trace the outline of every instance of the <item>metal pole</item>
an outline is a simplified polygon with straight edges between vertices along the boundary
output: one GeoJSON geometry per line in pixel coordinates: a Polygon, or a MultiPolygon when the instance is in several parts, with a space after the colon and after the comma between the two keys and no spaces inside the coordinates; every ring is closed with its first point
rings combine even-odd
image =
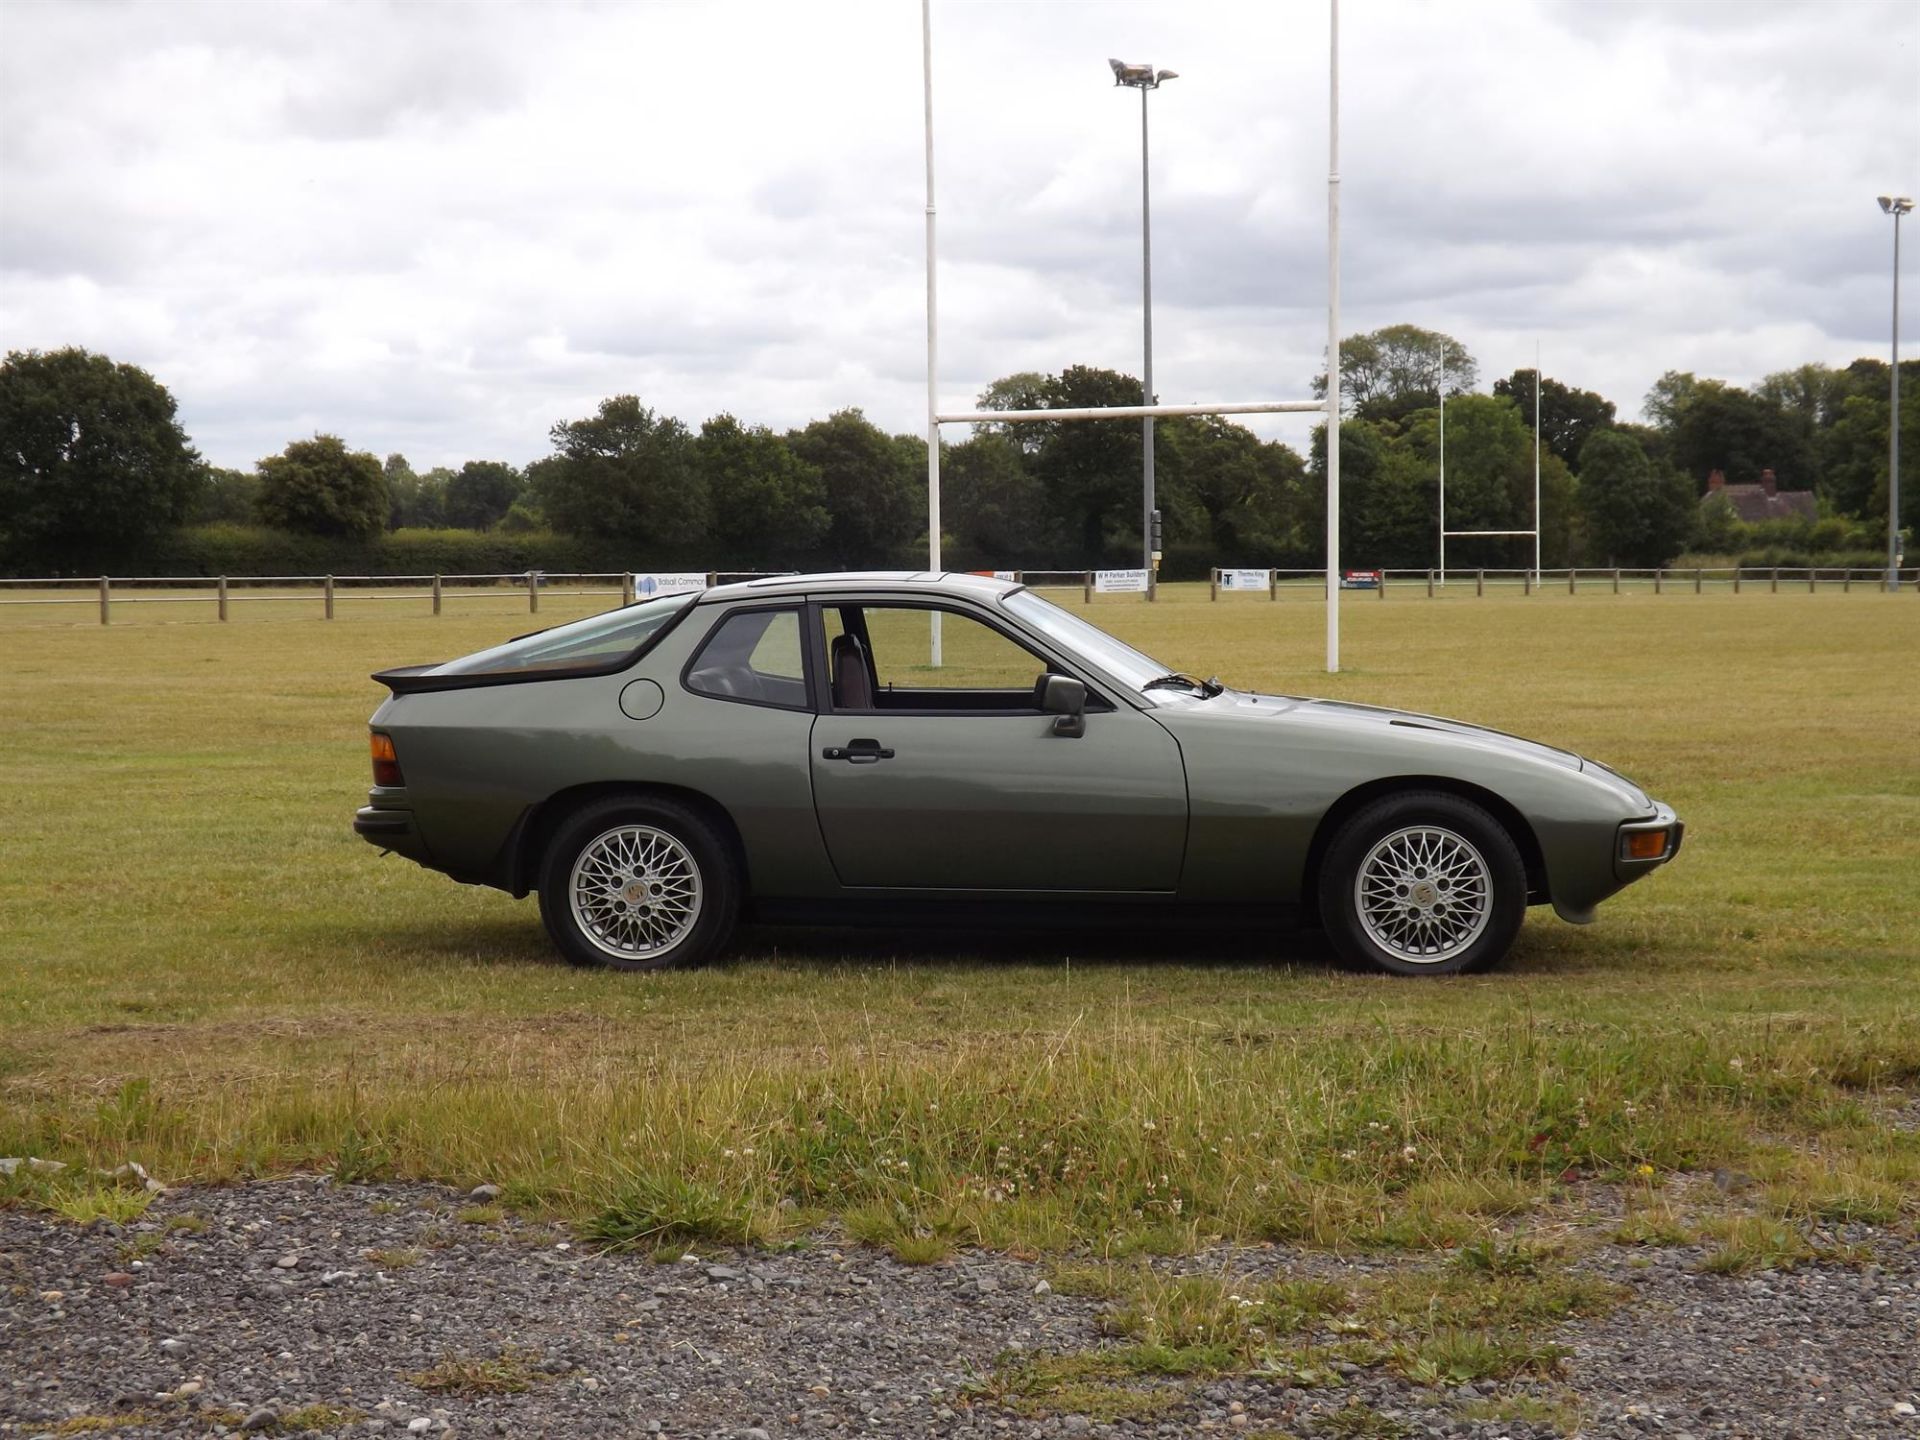
{"type": "MultiPolygon", "coordinates": [[[[1143,324],[1144,358],[1143,403],[1154,405],[1151,282],[1150,210],[1148,108],[1149,85],[1140,87],[1142,106],[1142,223],[1143,245],[1143,324]]],[[[1155,507],[1154,418],[1143,417],[1143,540],[1144,564],[1148,574],[1148,600],[1154,599],[1155,577],[1152,529],[1152,515],[1155,507]]]]}
{"type": "Polygon", "coordinates": [[[1339,99],[1338,0],[1330,0],[1329,90],[1328,267],[1328,353],[1326,464],[1327,491],[1326,504],[1326,668],[1329,674],[1339,671],[1339,422],[1340,418],[1339,283],[1339,127],[1339,99]]]}
{"type": "Polygon", "coordinates": [[[324,618],[330,621],[335,618],[335,586],[334,577],[330,574],[324,577],[323,596],[323,606],[324,618]]]}
{"type": "MultiPolygon", "coordinates": [[[[942,568],[940,521],[940,435],[937,420],[937,295],[935,179],[934,160],[930,0],[922,0],[925,178],[925,234],[927,306],[927,462],[929,518],[928,571],[938,574],[942,568]]],[[[930,663],[937,668],[942,664],[940,615],[936,609],[930,616],[930,663]]]]}
{"type": "Polygon", "coordinates": [[[1440,346],[1440,375],[1438,404],[1439,416],[1438,480],[1440,521],[1439,558],[1439,583],[1444,587],[1446,578],[1446,499],[1444,382],[1445,376],[1445,351],[1443,340],[1440,346]]]}
{"type": "Polygon", "coordinates": [[[99,577],[98,586],[100,624],[105,625],[110,624],[110,578],[103,574],[99,577]]]}
{"type": "Polygon", "coordinates": [[[226,575],[220,575],[217,580],[217,612],[218,620],[224,622],[228,620],[228,581],[226,575]]]}
{"type": "Polygon", "coordinates": [[[1894,259],[1892,317],[1892,352],[1889,502],[1888,573],[1888,593],[1897,593],[1899,586],[1899,548],[1900,424],[1899,317],[1900,241],[1900,222],[1903,211],[1896,205],[1893,211],[1894,225],[1894,259]]]}
{"type": "Polygon", "coordinates": [[[1534,547],[1534,581],[1538,584],[1541,567],[1541,530],[1542,526],[1541,503],[1541,406],[1542,376],[1539,345],[1536,341],[1536,397],[1534,423],[1535,440],[1534,451],[1534,502],[1533,509],[1534,547]]]}

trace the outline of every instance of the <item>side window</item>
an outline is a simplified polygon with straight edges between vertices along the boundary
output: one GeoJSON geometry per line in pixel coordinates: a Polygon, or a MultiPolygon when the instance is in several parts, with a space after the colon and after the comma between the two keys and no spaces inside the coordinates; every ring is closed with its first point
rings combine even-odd
{"type": "Polygon", "coordinates": [[[810,708],[801,645],[800,612],[794,608],[735,611],[718,624],[689,665],[683,681],[689,690],[711,697],[798,709],[810,708]]]}
{"type": "Polygon", "coordinates": [[[1048,668],[1045,661],[992,627],[965,614],[921,608],[873,606],[862,607],[870,656],[881,709],[889,691],[992,692],[1020,709],[1033,704],[1036,682],[1048,668]],[[931,664],[931,634],[936,615],[941,633],[941,664],[931,664]]]}

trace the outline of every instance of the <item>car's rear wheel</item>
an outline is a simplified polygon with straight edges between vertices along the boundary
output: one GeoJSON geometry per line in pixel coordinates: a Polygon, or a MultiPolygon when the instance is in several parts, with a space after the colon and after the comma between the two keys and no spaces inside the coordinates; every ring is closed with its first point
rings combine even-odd
{"type": "Polygon", "coordinates": [[[727,844],[704,818],[684,805],[661,797],[612,798],[588,805],[567,818],[555,832],[543,858],[539,886],[540,910],[549,934],[564,956],[574,964],[630,970],[651,970],[702,963],[719,950],[732,931],[741,901],[738,870],[727,844]]]}
{"type": "Polygon", "coordinates": [[[1512,837],[1488,811],[1463,797],[1424,790],[1390,795],[1367,804],[1340,827],[1327,851],[1319,874],[1318,900],[1325,929],[1339,957],[1348,965],[1403,975],[1445,975],[1483,969],[1505,958],[1524,918],[1527,890],[1524,864],[1512,837]]]}

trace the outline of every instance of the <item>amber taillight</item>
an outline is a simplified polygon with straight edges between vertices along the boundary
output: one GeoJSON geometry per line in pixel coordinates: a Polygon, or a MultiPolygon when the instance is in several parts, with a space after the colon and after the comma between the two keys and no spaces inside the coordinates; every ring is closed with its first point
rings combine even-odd
{"type": "Polygon", "coordinates": [[[378,787],[401,787],[405,784],[391,737],[382,732],[371,732],[370,739],[374,781],[378,787]]]}

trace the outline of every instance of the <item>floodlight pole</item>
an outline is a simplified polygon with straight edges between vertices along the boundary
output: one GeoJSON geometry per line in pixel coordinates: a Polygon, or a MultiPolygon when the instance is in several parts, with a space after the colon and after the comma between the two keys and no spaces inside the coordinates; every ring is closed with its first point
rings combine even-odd
{"type": "Polygon", "coordinates": [[[1329,239],[1328,262],[1328,371],[1326,393],[1327,432],[1326,437],[1326,670],[1330,675],[1339,671],[1339,471],[1340,378],[1339,293],[1339,131],[1338,0],[1330,0],[1329,143],[1328,214],[1329,239]]]}
{"type": "Polygon", "coordinates": [[[1541,534],[1542,524],[1541,501],[1541,395],[1543,386],[1539,343],[1536,341],[1536,387],[1534,425],[1534,482],[1533,509],[1534,549],[1533,580],[1536,591],[1540,590],[1541,574],[1541,534]]]}
{"type": "MultiPolygon", "coordinates": [[[[1153,65],[1132,65],[1109,59],[1116,87],[1137,88],[1141,95],[1142,267],[1143,315],[1143,405],[1154,406],[1151,265],[1149,94],[1167,80],[1179,77],[1171,70],[1156,70],[1153,65]]],[[[1148,575],[1148,598],[1155,598],[1157,574],[1154,534],[1155,491],[1154,418],[1150,415],[1143,417],[1143,502],[1142,521],[1143,563],[1148,575]]]]}
{"type": "Polygon", "coordinates": [[[1438,491],[1440,524],[1439,529],[1439,580],[1442,587],[1446,585],[1446,511],[1445,430],[1444,391],[1446,367],[1445,344],[1443,339],[1438,348],[1438,491]]]}
{"type": "Polygon", "coordinates": [[[1887,588],[1889,593],[1897,593],[1899,586],[1900,399],[1899,336],[1900,219],[1914,207],[1912,198],[1884,196],[1877,200],[1884,212],[1891,215],[1894,221],[1892,312],[1892,351],[1890,410],[1889,515],[1887,588]]]}
{"type": "MultiPolygon", "coordinates": [[[[925,173],[925,230],[927,313],[927,387],[928,567],[933,574],[941,571],[940,432],[937,420],[937,334],[936,223],[934,164],[930,0],[922,0],[925,173]]],[[[930,664],[937,668],[942,663],[940,618],[938,610],[931,612],[930,664]]]]}

